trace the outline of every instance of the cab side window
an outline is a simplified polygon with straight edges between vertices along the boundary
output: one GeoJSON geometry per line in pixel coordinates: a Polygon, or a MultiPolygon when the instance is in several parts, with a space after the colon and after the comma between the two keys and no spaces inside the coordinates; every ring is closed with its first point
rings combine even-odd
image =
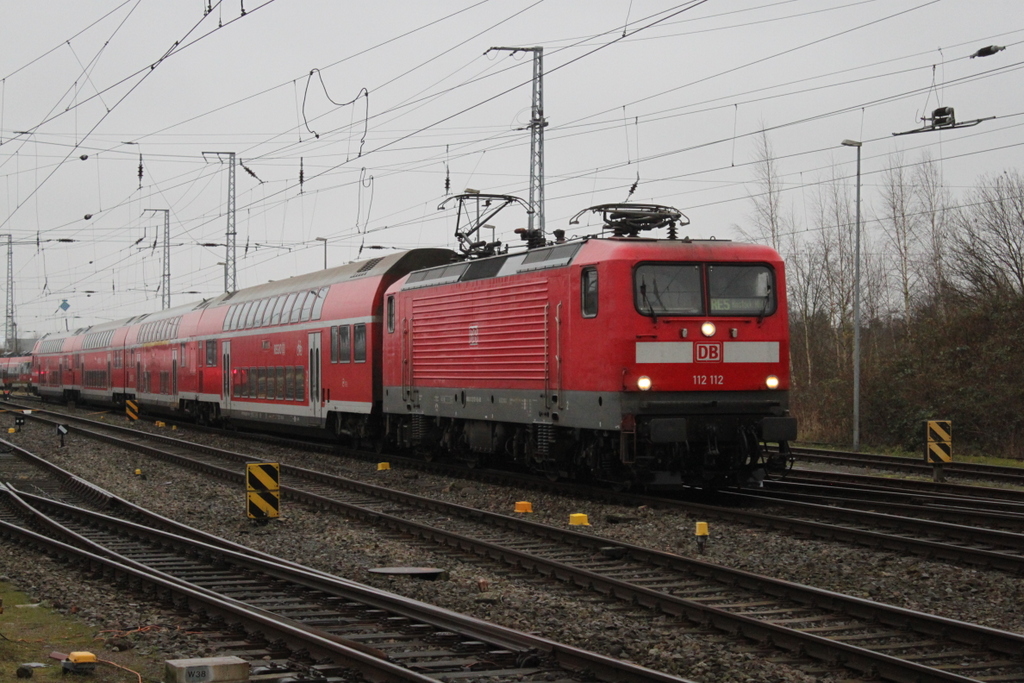
{"type": "Polygon", "coordinates": [[[583,317],[588,318],[596,317],[598,313],[598,274],[596,268],[590,267],[583,269],[581,276],[581,309],[583,317]]]}

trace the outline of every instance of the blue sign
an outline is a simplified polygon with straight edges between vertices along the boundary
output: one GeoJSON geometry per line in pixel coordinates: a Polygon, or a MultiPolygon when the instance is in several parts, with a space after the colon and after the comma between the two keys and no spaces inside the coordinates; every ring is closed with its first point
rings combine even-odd
{"type": "Polygon", "coordinates": [[[67,311],[70,307],[70,306],[65,298],[59,306],[63,311],[67,311]]]}

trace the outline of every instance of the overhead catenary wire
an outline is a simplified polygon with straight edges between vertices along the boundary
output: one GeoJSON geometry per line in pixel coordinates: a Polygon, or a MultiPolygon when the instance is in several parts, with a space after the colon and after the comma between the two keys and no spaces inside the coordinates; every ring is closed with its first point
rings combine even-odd
{"type": "MultiPolygon", "coordinates": [[[[266,215],[275,206],[281,206],[294,199],[281,199],[276,197],[272,197],[272,191],[265,192],[261,191],[262,197],[254,193],[252,197],[255,202],[248,206],[248,210],[266,215]]],[[[341,175],[331,178],[330,182],[321,184],[316,190],[318,196],[326,196],[322,190],[333,188],[340,188],[353,187],[354,179],[351,174],[355,172],[352,170],[338,169],[342,171],[341,175]]],[[[394,164],[387,164],[395,173],[405,171],[420,172],[416,170],[419,162],[410,163],[404,160],[399,160],[394,164]]],[[[446,142],[445,145],[451,145],[448,155],[452,161],[455,161],[463,151],[462,144],[463,140],[453,141],[450,143],[446,142]]],[[[401,207],[395,207],[389,206],[387,211],[382,214],[375,212],[375,216],[373,220],[373,225],[366,226],[373,230],[381,225],[381,217],[401,209],[401,207]]],[[[329,156],[314,155],[310,155],[305,157],[308,166],[309,159],[323,159],[329,162],[321,164],[319,161],[313,163],[321,170],[326,169],[330,167],[329,156]]],[[[430,150],[430,145],[409,145],[395,144],[390,150],[420,148],[430,150]]],[[[284,183],[278,178],[267,178],[267,184],[276,187],[281,187],[284,183]]],[[[378,171],[379,167],[376,158],[374,161],[374,172],[379,178],[382,174],[378,171]]],[[[587,175],[596,179],[598,175],[594,173],[594,169],[588,166],[587,175]]],[[[603,173],[614,173],[616,169],[610,165],[601,171],[603,173]]],[[[294,169],[290,174],[291,184],[295,187],[296,173],[294,169]]],[[[514,146],[510,141],[497,139],[510,148],[514,148],[514,146]]],[[[570,173],[565,175],[566,179],[571,179],[575,177],[579,177],[578,174],[570,173]]],[[[738,139],[735,135],[731,138],[731,143],[735,146],[738,139]]],[[[281,162],[287,163],[287,157],[283,154],[280,158],[281,162]]],[[[505,177],[513,178],[516,173],[509,172],[505,177]]],[[[147,163],[151,163],[150,160],[151,155],[147,151],[147,163]]],[[[322,176],[323,179],[330,177],[332,173],[327,173],[322,176]]],[[[256,165],[255,168],[263,174],[262,167],[256,165]]],[[[479,152],[468,152],[478,155],[478,159],[482,156],[479,152]]],[[[433,146],[441,154],[440,146],[433,146]]],[[[274,157],[268,156],[265,160],[270,161],[274,157]]],[[[375,133],[375,138],[379,137],[379,127],[377,133],[375,133]]],[[[297,158],[296,161],[296,168],[300,162],[297,158]]],[[[484,172],[490,175],[490,171],[486,169],[484,172]]],[[[308,192],[310,188],[308,184],[305,188],[308,192]]],[[[159,158],[159,155],[154,155],[154,159],[159,158]]],[[[107,203],[109,208],[110,201],[108,197],[107,203]]],[[[563,126],[559,126],[558,130],[563,129],[563,126]]],[[[734,106],[731,102],[727,106],[734,106]]],[[[446,127],[442,126],[437,129],[438,130],[446,127]]],[[[197,218],[203,219],[200,214],[197,218]]],[[[621,24],[619,24],[619,30],[621,30],[621,24]]],[[[643,120],[638,117],[637,121],[643,120]]],[[[621,118],[619,125],[622,125],[621,118]]],[[[661,180],[661,178],[656,178],[656,180],[661,180]]],[[[190,220],[189,224],[194,224],[190,220]]]]}

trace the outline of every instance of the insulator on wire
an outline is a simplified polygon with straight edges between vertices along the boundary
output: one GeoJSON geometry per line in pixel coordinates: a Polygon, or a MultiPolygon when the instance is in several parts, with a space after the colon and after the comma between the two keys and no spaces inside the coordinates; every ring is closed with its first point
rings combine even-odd
{"type": "Polygon", "coordinates": [[[446,153],[445,167],[446,171],[445,186],[445,192],[446,196],[450,194],[450,188],[451,184],[450,177],[450,171],[449,167],[448,158],[449,147],[450,146],[446,145],[446,153]]]}
{"type": "Polygon", "coordinates": [[[138,174],[139,182],[139,189],[142,189],[142,182],[144,173],[143,166],[143,160],[141,152],[139,158],[138,174]]]}
{"type": "Polygon", "coordinates": [[[300,170],[299,174],[300,194],[303,192],[304,176],[304,162],[303,158],[300,158],[300,170]]]}

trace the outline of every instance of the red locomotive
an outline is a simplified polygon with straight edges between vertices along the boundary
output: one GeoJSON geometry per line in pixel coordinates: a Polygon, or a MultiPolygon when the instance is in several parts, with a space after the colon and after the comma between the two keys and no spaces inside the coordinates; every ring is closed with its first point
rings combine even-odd
{"type": "Polygon", "coordinates": [[[466,243],[462,254],[442,249],[417,249],[229,293],[195,304],[41,339],[32,354],[39,393],[46,398],[118,404],[131,397],[149,412],[183,414],[205,422],[225,421],[281,429],[314,428],[432,456],[515,464],[553,476],[645,485],[726,485],[756,480],[783,464],[788,442],[796,437],[796,420],[788,414],[789,348],[783,262],[771,248],[722,241],[678,239],[675,232],[683,217],[676,210],[651,205],[597,206],[611,234],[566,241],[558,230],[553,245],[524,230],[529,249],[515,254],[484,242],[466,243]],[[641,237],[641,231],[666,227],[669,239],[641,237]],[[768,455],[766,443],[779,443],[781,455],[768,455]]]}

